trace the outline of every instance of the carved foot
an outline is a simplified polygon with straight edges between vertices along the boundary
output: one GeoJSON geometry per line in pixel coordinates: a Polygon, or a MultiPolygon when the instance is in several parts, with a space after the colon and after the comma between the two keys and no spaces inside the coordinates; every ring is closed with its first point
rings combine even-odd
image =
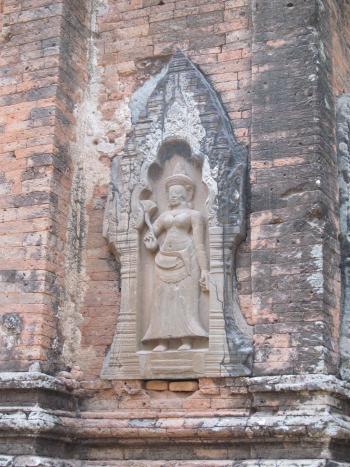
{"type": "Polygon", "coordinates": [[[178,350],[184,351],[185,350],[192,350],[192,344],[190,339],[182,339],[182,343],[178,348],[178,350]]]}
{"type": "Polygon", "coordinates": [[[162,352],[167,350],[168,348],[169,347],[165,344],[158,344],[157,346],[153,348],[153,351],[158,352],[162,352]]]}

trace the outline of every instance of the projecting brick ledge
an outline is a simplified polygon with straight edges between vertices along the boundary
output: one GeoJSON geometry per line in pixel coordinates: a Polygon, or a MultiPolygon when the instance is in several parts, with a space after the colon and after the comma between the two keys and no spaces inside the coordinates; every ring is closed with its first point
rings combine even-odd
{"type": "MultiPolygon", "coordinates": [[[[320,459],[327,458],[342,461],[349,460],[350,419],[349,414],[350,385],[332,376],[317,375],[246,378],[226,378],[225,383],[233,399],[239,395],[235,408],[210,410],[189,409],[118,409],[113,411],[109,406],[104,410],[84,410],[84,402],[79,403],[79,396],[87,396],[82,389],[69,394],[60,380],[40,373],[5,373],[0,378],[1,403],[0,412],[0,455],[28,456],[33,454],[32,445],[26,443],[29,437],[36,439],[36,455],[67,459],[66,465],[82,465],[67,460],[78,458],[99,459],[102,454],[108,461],[122,458],[148,461],[167,460],[176,462],[181,445],[181,459],[212,459],[213,451],[220,462],[206,465],[226,465],[224,460],[253,459],[263,458],[261,454],[266,452],[266,442],[271,446],[268,450],[270,459],[288,459],[287,450],[297,459],[310,458],[310,463],[318,454],[320,459]]],[[[205,397],[206,386],[200,383],[198,391],[185,396],[190,400],[205,397]]],[[[300,463],[295,465],[321,465],[300,463]]],[[[13,465],[32,465],[17,463],[13,465]]]]}
{"type": "MultiPolygon", "coordinates": [[[[211,460],[206,460],[204,465],[203,460],[197,461],[160,461],[138,460],[136,462],[133,460],[116,460],[108,461],[108,467],[204,467],[240,467],[273,467],[295,467],[299,466],[306,467],[339,467],[345,467],[349,465],[348,463],[336,462],[329,463],[327,460],[311,459],[280,460],[277,465],[275,460],[258,459],[258,465],[256,460],[250,461],[241,461],[235,462],[209,459],[211,460]]],[[[63,465],[59,459],[35,456],[1,456],[0,461],[5,465],[20,467],[36,466],[51,467],[101,467],[101,461],[93,461],[65,460],[63,465]]],[[[102,465],[107,465],[104,461],[102,465]]]]}

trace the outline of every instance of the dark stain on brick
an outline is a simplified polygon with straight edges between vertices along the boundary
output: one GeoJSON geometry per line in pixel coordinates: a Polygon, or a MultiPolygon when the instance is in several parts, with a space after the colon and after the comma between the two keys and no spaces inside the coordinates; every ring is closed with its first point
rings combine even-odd
{"type": "Polygon", "coordinates": [[[21,318],[18,314],[14,313],[8,313],[4,315],[3,315],[1,319],[3,329],[7,332],[11,334],[20,334],[22,329],[22,320],[21,318]]]}

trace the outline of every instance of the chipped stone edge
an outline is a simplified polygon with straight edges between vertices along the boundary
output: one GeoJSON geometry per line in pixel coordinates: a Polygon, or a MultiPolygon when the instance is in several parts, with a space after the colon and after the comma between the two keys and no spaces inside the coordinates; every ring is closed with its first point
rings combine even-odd
{"type": "MultiPolygon", "coordinates": [[[[203,467],[203,461],[207,467],[257,467],[293,467],[348,467],[350,463],[332,461],[331,465],[327,459],[268,459],[242,460],[236,462],[231,460],[218,460],[214,459],[202,460],[182,460],[176,461],[176,467],[203,467]]],[[[30,455],[26,456],[9,456],[0,456],[0,467],[10,467],[15,465],[17,467],[55,467],[100,467],[103,460],[97,460],[86,461],[71,459],[60,460],[56,458],[30,455]]],[[[174,461],[154,460],[137,460],[137,467],[169,467],[174,466],[174,461]]],[[[113,467],[136,467],[135,460],[108,460],[108,466],[113,467]]]]}
{"type": "Polygon", "coordinates": [[[298,415],[293,411],[287,411],[282,415],[274,415],[264,412],[255,414],[248,417],[244,416],[188,417],[184,418],[183,426],[179,427],[175,416],[173,424],[169,418],[133,418],[125,426],[125,419],[106,419],[102,417],[98,419],[82,419],[77,430],[76,437],[85,442],[92,438],[95,446],[104,440],[112,438],[125,441],[137,440],[143,444],[156,444],[173,440],[196,444],[204,442],[215,444],[217,441],[234,443],[241,442],[263,442],[267,436],[272,440],[282,443],[284,438],[291,442],[300,441],[300,437],[307,437],[311,444],[315,440],[329,441],[334,440],[350,440],[350,416],[336,415],[324,412],[320,415],[316,407],[312,413],[298,415]]]}
{"type": "MultiPolygon", "coordinates": [[[[159,440],[174,438],[180,440],[184,437],[183,429],[176,424],[170,431],[163,425],[174,419],[183,419],[185,428],[191,430],[185,434],[187,443],[205,439],[215,443],[218,435],[228,437],[235,443],[239,438],[248,441],[259,439],[267,433],[278,438],[289,436],[296,437],[307,434],[311,439],[350,439],[350,417],[346,415],[321,411],[315,406],[304,407],[301,415],[298,408],[286,410],[281,414],[274,415],[268,412],[258,412],[249,416],[221,415],[210,415],[198,412],[191,412],[175,414],[154,412],[154,417],[149,416],[141,419],[138,411],[118,411],[107,416],[102,412],[81,412],[78,417],[74,410],[43,409],[36,403],[32,406],[0,407],[0,437],[12,434],[53,435],[87,442],[92,437],[102,441],[112,435],[119,439],[131,439],[135,437],[147,440],[154,439],[155,431],[159,440]],[[127,427],[125,425],[125,416],[129,419],[127,427]],[[135,426],[139,429],[135,432],[135,426]]],[[[315,374],[317,375],[296,375],[247,378],[227,378],[224,385],[232,388],[232,395],[236,388],[246,388],[246,394],[293,392],[325,392],[336,397],[350,400],[350,384],[331,375],[315,374]]],[[[64,386],[57,378],[37,372],[29,373],[7,373],[0,373],[0,391],[9,389],[26,390],[30,389],[59,391],[65,394],[64,386]]]]}
{"type": "Polygon", "coordinates": [[[57,378],[40,372],[0,372],[0,389],[43,389],[47,390],[58,391],[64,393],[71,394],[67,391],[66,391],[64,383],[57,378]]]}
{"type": "MultiPolygon", "coordinates": [[[[291,391],[295,392],[300,391],[322,391],[334,393],[345,396],[350,399],[350,383],[338,378],[334,375],[316,374],[307,374],[303,375],[284,375],[270,376],[248,377],[237,377],[217,378],[227,386],[240,388],[245,386],[248,392],[282,392],[291,391]]],[[[43,389],[57,391],[72,395],[72,393],[67,391],[63,381],[56,377],[39,372],[0,372],[0,389],[43,389]]]]}

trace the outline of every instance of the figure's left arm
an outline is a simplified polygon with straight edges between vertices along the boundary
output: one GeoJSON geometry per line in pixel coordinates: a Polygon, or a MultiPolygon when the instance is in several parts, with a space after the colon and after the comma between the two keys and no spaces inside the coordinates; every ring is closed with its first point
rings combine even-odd
{"type": "Polygon", "coordinates": [[[198,212],[194,212],[192,215],[192,225],[194,242],[197,256],[198,263],[201,271],[201,275],[200,284],[203,290],[208,290],[208,259],[205,247],[205,221],[202,215],[198,212]]]}

